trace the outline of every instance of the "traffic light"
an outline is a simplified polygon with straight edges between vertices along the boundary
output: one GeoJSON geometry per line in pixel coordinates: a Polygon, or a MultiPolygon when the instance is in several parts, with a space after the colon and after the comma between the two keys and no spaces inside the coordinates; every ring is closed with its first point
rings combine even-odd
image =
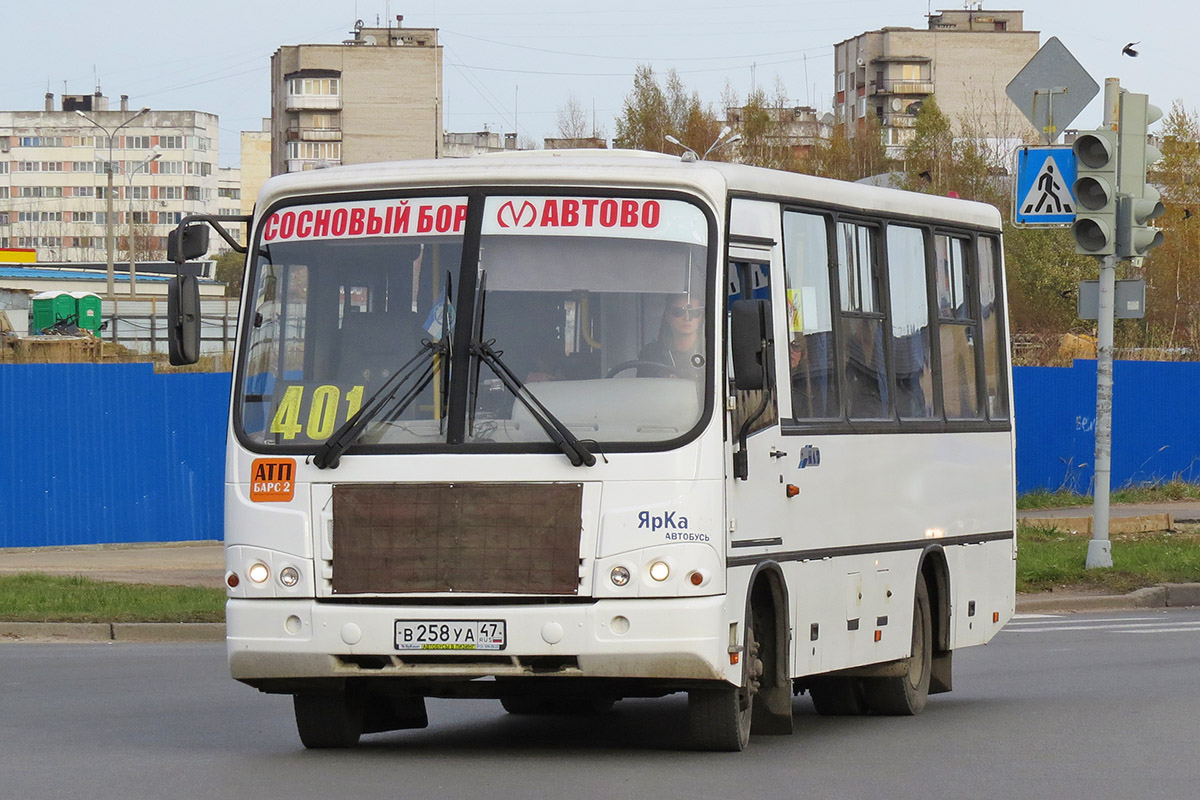
{"type": "Polygon", "coordinates": [[[1076,245],[1076,252],[1089,255],[1111,255],[1115,253],[1117,221],[1117,190],[1118,168],[1117,133],[1109,129],[1079,132],[1073,146],[1077,167],[1077,178],[1072,186],[1077,205],[1076,217],[1071,229],[1076,245]]]}
{"type": "Polygon", "coordinates": [[[1148,142],[1147,127],[1162,117],[1161,109],[1149,104],[1147,95],[1123,92],[1121,96],[1118,146],[1120,154],[1119,188],[1121,199],[1118,216],[1117,243],[1117,255],[1122,258],[1143,257],[1151,249],[1163,243],[1163,233],[1148,224],[1166,211],[1157,190],[1146,182],[1148,167],[1161,158],[1161,153],[1148,142]]]}
{"type": "Polygon", "coordinates": [[[1150,250],[1164,243],[1164,236],[1161,230],[1148,224],[1165,212],[1165,206],[1159,199],[1159,192],[1153,187],[1146,184],[1142,198],[1121,195],[1118,212],[1117,254],[1121,259],[1145,256],[1150,250]]]}

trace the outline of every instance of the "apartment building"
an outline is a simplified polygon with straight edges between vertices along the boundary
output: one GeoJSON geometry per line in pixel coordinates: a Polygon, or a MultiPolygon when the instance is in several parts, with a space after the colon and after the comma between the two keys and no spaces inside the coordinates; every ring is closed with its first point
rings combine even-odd
{"type": "Polygon", "coordinates": [[[344,164],[439,157],[442,144],[442,52],[435,29],[402,28],[403,16],[397,15],[395,27],[366,27],[356,22],[351,38],[339,44],[304,44],[279,47],[271,61],[272,103],[272,175],[344,164]]]}
{"type": "Polygon", "coordinates": [[[517,133],[502,133],[485,130],[477,132],[444,132],[439,158],[463,158],[497,152],[511,151],[517,149],[517,133]]]}
{"type": "Polygon", "coordinates": [[[962,130],[964,126],[984,137],[1003,140],[1023,139],[1035,132],[1005,93],[1005,87],[1039,49],[1039,32],[1023,29],[1023,11],[967,9],[937,11],[929,15],[927,29],[888,27],[864,33],[835,45],[835,121],[852,138],[870,114],[878,121],[889,156],[901,159],[922,103],[933,95],[940,109],[962,130]]]}
{"type": "Polygon", "coordinates": [[[241,181],[240,214],[252,216],[260,188],[271,175],[271,118],[263,118],[260,131],[240,131],[241,181]]]}
{"type": "Polygon", "coordinates": [[[218,116],[203,112],[130,109],[127,97],[122,95],[118,108],[110,109],[108,98],[98,91],[92,95],[63,95],[57,109],[54,94],[46,94],[42,111],[0,111],[0,248],[33,249],[39,262],[105,262],[106,256],[108,168],[113,169],[112,216],[116,261],[128,261],[130,242],[139,261],[164,258],[166,236],[184,214],[216,213],[218,197],[218,116]]]}
{"type": "MultiPolygon", "coordinates": [[[[833,134],[833,116],[827,112],[823,113],[809,106],[782,106],[764,108],[771,121],[774,133],[768,137],[769,143],[775,147],[789,149],[794,156],[801,158],[807,155],[815,145],[822,141],[828,141],[833,134]]],[[[730,107],[725,109],[726,121],[735,131],[739,129],[745,114],[745,107],[730,107]]]]}

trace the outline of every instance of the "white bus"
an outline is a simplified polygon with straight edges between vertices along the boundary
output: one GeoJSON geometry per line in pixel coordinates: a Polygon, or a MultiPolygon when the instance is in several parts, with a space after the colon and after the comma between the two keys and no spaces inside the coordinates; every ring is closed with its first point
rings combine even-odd
{"type": "MultiPolygon", "coordinates": [[[[497,698],[514,715],[603,711],[618,699],[687,692],[691,746],[741,751],[752,733],[790,733],[794,695],[807,693],[819,714],[917,714],[930,693],[950,691],[953,650],[987,642],[1013,614],[1015,573],[1014,446],[999,215],[992,206],[741,166],[630,152],[571,151],[345,167],[272,178],[261,189],[252,228],[233,382],[226,478],[227,646],[232,677],[265,692],[292,694],[300,739],[308,748],[350,747],[365,733],[426,726],[425,698],[497,698]]],[[[173,358],[194,357],[191,289],[184,278],[174,290],[173,358]]],[[[196,251],[202,228],[192,218],[172,238],[180,260],[196,251]]]]}

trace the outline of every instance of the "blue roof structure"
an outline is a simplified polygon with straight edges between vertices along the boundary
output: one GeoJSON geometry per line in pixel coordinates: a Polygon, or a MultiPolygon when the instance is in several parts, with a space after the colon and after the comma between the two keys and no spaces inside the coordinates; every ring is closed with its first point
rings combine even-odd
{"type": "MultiPolygon", "coordinates": [[[[48,279],[107,282],[107,272],[94,272],[78,270],[66,270],[29,267],[7,266],[0,265],[0,278],[48,279]]],[[[139,282],[160,282],[169,280],[169,276],[153,275],[144,275],[140,273],[136,276],[139,282]]],[[[116,282],[127,282],[129,278],[127,273],[118,272],[113,276],[116,282]]]]}

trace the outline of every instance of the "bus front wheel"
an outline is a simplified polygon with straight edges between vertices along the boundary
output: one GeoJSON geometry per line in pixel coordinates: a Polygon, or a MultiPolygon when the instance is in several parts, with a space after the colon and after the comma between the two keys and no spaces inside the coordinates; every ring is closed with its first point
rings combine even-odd
{"type": "Polygon", "coordinates": [[[299,736],[304,746],[309,749],[349,748],[357,744],[363,731],[364,706],[361,697],[344,692],[313,694],[297,694],[293,696],[295,717],[299,736]]]}
{"type": "Polygon", "coordinates": [[[754,701],[763,673],[761,650],[752,621],[748,621],[746,628],[745,660],[743,685],[739,687],[724,685],[717,688],[691,690],[688,694],[689,727],[693,746],[696,750],[741,752],[749,743],[754,701]]]}

